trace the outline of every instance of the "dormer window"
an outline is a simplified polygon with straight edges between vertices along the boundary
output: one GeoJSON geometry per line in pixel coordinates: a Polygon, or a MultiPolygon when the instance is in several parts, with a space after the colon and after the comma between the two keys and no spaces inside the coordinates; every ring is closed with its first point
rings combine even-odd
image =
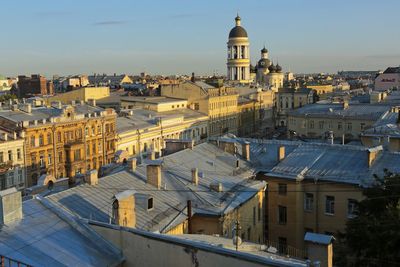
{"type": "Polygon", "coordinates": [[[147,209],[148,211],[153,209],[154,207],[153,197],[149,197],[151,198],[148,198],[147,203],[147,209]]]}

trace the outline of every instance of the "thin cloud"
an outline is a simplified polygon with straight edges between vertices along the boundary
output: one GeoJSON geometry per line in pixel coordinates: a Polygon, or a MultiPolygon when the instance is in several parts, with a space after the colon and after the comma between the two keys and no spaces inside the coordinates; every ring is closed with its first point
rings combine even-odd
{"type": "Polygon", "coordinates": [[[105,21],[99,21],[94,23],[93,25],[96,26],[109,26],[125,24],[128,22],[124,20],[107,20],[105,21]]]}

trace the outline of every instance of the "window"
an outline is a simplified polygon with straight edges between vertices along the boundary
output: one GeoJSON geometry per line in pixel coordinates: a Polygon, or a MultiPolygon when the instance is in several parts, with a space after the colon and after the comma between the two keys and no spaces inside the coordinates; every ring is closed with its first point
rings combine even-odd
{"type": "Polygon", "coordinates": [[[102,130],[101,132],[101,125],[98,125],[97,128],[97,133],[100,134],[101,134],[102,130]]]}
{"type": "Polygon", "coordinates": [[[360,128],[362,132],[365,128],[365,123],[360,123],[360,128]]]}
{"type": "Polygon", "coordinates": [[[17,149],[17,159],[20,160],[22,159],[21,149],[17,149]]]}
{"type": "Polygon", "coordinates": [[[314,122],[312,119],[310,122],[310,127],[308,128],[313,129],[314,129],[314,122]]]}
{"type": "Polygon", "coordinates": [[[154,204],[153,199],[151,196],[149,199],[148,197],[147,205],[147,209],[150,210],[154,208],[154,204]]]}
{"type": "Polygon", "coordinates": [[[278,186],[278,191],[279,195],[286,195],[287,193],[287,184],[285,184],[279,183],[278,186]]]}
{"type": "Polygon", "coordinates": [[[32,168],[35,168],[36,164],[36,156],[34,155],[32,155],[31,160],[31,164],[32,168]]]}
{"type": "Polygon", "coordinates": [[[98,144],[98,152],[100,153],[102,150],[102,144],[101,140],[98,144]]]}
{"type": "Polygon", "coordinates": [[[43,135],[39,135],[39,146],[43,146],[44,144],[44,139],[43,135]]]}
{"type": "Polygon", "coordinates": [[[347,217],[349,218],[353,218],[357,215],[358,209],[358,204],[356,200],[354,199],[348,199],[348,204],[347,217]]]}
{"type": "Polygon", "coordinates": [[[59,161],[59,162],[63,162],[63,153],[61,152],[60,151],[58,155],[59,161]]]}
{"type": "Polygon", "coordinates": [[[95,126],[92,126],[92,135],[95,135],[95,126]]]}
{"type": "Polygon", "coordinates": [[[52,164],[52,155],[50,154],[48,154],[48,165],[52,164]]]}
{"type": "Polygon", "coordinates": [[[340,122],[338,122],[337,129],[340,130],[342,129],[342,123],[340,122]]]}
{"type": "Polygon", "coordinates": [[[12,161],[13,159],[13,154],[11,150],[8,150],[8,161],[12,161]]]}
{"type": "Polygon", "coordinates": [[[0,163],[3,163],[4,161],[4,153],[2,152],[0,152],[0,163]]]}
{"type": "Polygon", "coordinates": [[[58,132],[57,135],[58,142],[61,143],[62,142],[61,137],[61,132],[58,132]]]}
{"type": "Polygon", "coordinates": [[[324,121],[319,121],[319,129],[324,129],[324,121]]]}
{"type": "Polygon", "coordinates": [[[250,240],[251,234],[251,227],[248,227],[247,232],[247,240],[250,240]]]}
{"type": "Polygon", "coordinates": [[[279,204],[278,209],[278,218],[279,224],[286,224],[287,222],[287,208],[284,206],[280,206],[279,204]]]}
{"type": "Polygon", "coordinates": [[[43,155],[40,155],[40,158],[39,163],[40,167],[45,167],[45,160],[43,155]]]}
{"type": "Polygon", "coordinates": [[[86,147],[86,155],[89,156],[90,154],[90,144],[87,144],[86,147]]]}
{"type": "Polygon", "coordinates": [[[88,127],[85,127],[85,136],[86,136],[90,135],[88,133],[88,127]]]}
{"type": "Polygon", "coordinates": [[[313,209],[313,194],[311,193],[305,193],[304,206],[304,210],[307,211],[312,211],[313,209]]]}
{"type": "Polygon", "coordinates": [[[331,129],[332,129],[332,122],[330,120],[328,123],[328,128],[331,129]]]}
{"type": "Polygon", "coordinates": [[[281,254],[287,254],[287,239],[283,237],[279,237],[278,240],[278,252],[281,254]]]}
{"type": "Polygon", "coordinates": [[[52,144],[52,138],[51,133],[48,133],[47,136],[47,140],[48,144],[52,144]]]}
{"type": "Polygon", "coordinates": [[[334,210],[334,204],[335,200],[334,196],[326,196],[326,200],[325,213],[327,214],[331,214],[333,215],[335,211],[334,210]]]}
{"type": "Polygon", "coordinates": [[[76,160],[80,160],[81,159],[80,150],[81,149],[78,149],[74,151],[74,158],[75,162],[76,160]]]}
{"type": "Polygon", "coordinates": [[[350,130],[351,132],[352,128],[352,123],[347,123],[347,130],[350,130]]]}
{"type": "Polygon", "coordinates": [[[19,169],[18,172],[18,177],[19,183],[22,183],[23,181],[23,176],[22,169],[19,169]]]}
{"type": "Polygon", "coordinates": [[[35,147],[35,138],[36,137],[32,136],[31,135],[30,142],[31,147],[35,147]]]}

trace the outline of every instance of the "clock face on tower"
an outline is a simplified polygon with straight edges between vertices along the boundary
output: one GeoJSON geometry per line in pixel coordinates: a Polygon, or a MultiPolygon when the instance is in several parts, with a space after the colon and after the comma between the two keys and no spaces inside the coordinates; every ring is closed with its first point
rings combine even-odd
{"type": "Polygon", "coordinates": [[[261,66],[264,66],[265,64],[265,62],[261,62],[261,66]]]}

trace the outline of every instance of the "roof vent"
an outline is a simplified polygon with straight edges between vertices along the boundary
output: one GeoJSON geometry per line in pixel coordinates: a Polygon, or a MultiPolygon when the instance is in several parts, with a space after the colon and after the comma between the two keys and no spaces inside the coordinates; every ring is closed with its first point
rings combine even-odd
{"type": "Polygon", "coordinates": [[[3,224],[8,224],[14,221],[22,219],[22,201],[21,192],[17,191],[15,187],[1,191],[0,194],[0,223],[3,224]]]}

